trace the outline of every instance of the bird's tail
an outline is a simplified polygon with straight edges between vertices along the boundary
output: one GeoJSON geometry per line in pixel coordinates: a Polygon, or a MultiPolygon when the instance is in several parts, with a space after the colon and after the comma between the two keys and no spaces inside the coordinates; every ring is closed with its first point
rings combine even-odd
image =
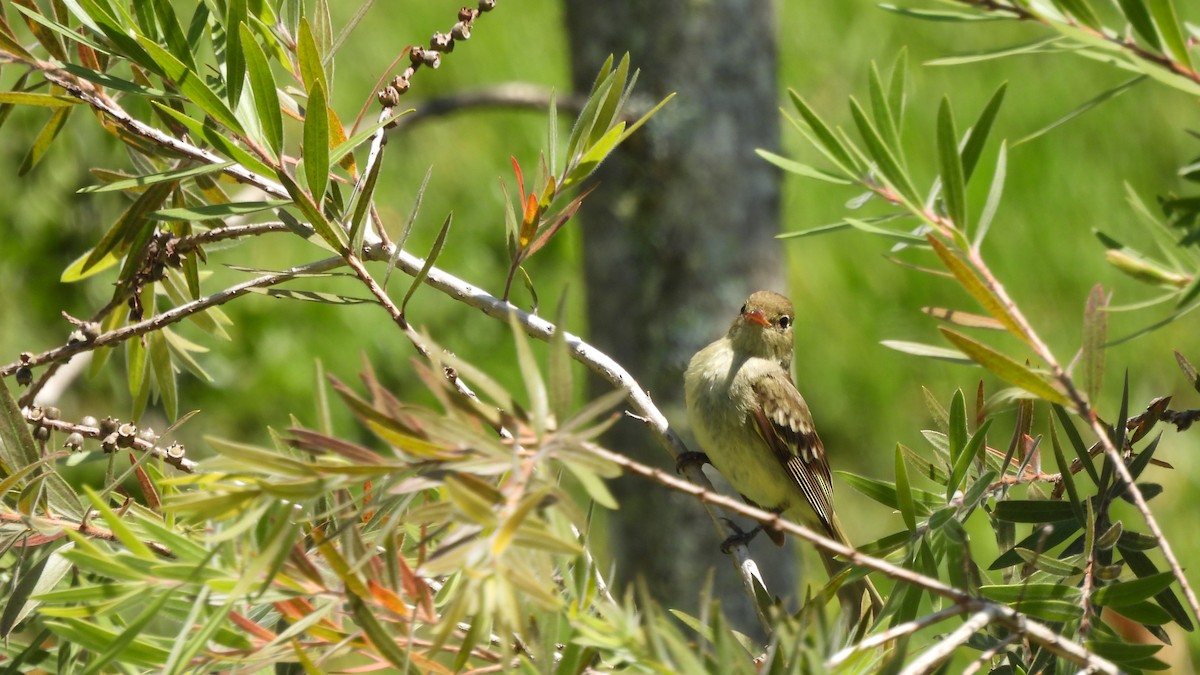
{"type": "MultiPolygon", "coordinates": [[[[869,578],[864,577],[842,584],[838,589],[837,594],[848,625],[855,634],[856,639],[862,636],[883,610],[884,602],[878,591],[869,578]]],[[[843,573],[849,565],[824,551],[820,551],[822,561],[831,579],[843,573]]],[[[835,515],[833,520],[830,535],[847,546],[851,546],[835,515]]]]}

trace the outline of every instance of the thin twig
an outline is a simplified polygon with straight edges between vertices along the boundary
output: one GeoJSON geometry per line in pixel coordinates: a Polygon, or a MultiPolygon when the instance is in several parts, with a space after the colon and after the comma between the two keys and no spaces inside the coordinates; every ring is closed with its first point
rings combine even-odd
{"type": "Polygon", "coordinates": [[[883,632],[870,636],[837,652],[826,661],[826,666],[831,669],[840,665],[856,652],[875,648],[902,637],[936,624],[948,618],[962,614],[966,611],[966,606],[958,604],[954,604],[937,612],[896,625],[883,632]]]}
{"type": "Polygon", "coordinates": [[[982,630],[992,621],[994,612],[991,607],[986,607],[971,616],[960,626],[927,649],[908,664],[904,669],[900,671],[900,675],[923,675],[934,671],[936,667],[952,655],[953,651],[963,645],[976,633],[982,630]]]}
{"type": "MultiPolygon", "coordinates": [[[[91,524],[86,520],[79,522],[58,517],[40,515],[35,517],[39,527],[35,527],[29,522],[34,516],[13,511],[0,511],[0,522],[19,524],[24,524],[31,531],[50,540],[58,538],[54,535],[40,535],[41,531],[50,527],[72,530],[83,536],[103,540],[120,543],[120,539],[111,531],[91,524]]],[[[166,558],[174,558],[175,554],[169,547],[154,541],[148,540],[141,542],[157,555],[166,558]]]]}

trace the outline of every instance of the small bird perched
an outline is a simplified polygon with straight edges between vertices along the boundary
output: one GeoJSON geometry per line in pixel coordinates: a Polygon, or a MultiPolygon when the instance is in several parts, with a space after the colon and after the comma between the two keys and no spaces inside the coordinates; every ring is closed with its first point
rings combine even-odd
{"type": "MultiPolygon", "coordinates": [[[[770,291],[757,291],[749,297],[726,335],[699,351],[691,360],[685,375],[685,400],[690,423],[707,459],[748,502],[808,526],[840,542],[850,545],[833,508],[830,470],[822,443],[817,435],[808,406],[791,379],[790,370],[793,354],[793,306],[788,298],[770,291]]],[[[865,613],[868,618],[876,616],[883,607],[882,598],[866,577],[839,588],[838,596],[852,628],[865,613]]],[[[821,550],[822,560],[831,578],[847,566],[821,550]]],[[[783,545],[782,533],[768,531],[777,544],[783,545]]]]}

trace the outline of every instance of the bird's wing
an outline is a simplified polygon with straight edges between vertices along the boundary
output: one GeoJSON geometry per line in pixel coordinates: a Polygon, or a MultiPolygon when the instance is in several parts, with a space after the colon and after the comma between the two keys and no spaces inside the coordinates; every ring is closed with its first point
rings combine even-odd
{"type": "Polygon", "coordinates": [[[835,531],[830,470],[822,443],[816,432],[808,406],[785,371],[780,370],[761,376],[752,385],[758,404],[751,414],[755,428],[773,451],[783,467],[800,488],[806,500],[827,531],[831,533],[835,531]]]}

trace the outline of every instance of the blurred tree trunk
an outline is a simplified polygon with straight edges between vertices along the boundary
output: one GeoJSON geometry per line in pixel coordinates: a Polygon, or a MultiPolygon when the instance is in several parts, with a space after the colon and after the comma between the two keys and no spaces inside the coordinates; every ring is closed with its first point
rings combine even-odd
{"type": "MultiPolygon", "coordinates": [[[[678,96],[600,168],[598,189],[583,203],[582,222],[591,339],[639,379],[678,428],[687,429],[682,402],[682,373],[695,350],[724,333],[747,295],[758,287],[786,291],[779,242],[779,173],[753,153],[755,148],[778,148],[779,135],[774,2],[759,0],[644,0],[566,0],[574,89],[586,93],[605,58],[629,53],[640,74],[634,94],[641,102],[656,102],[673,91],[678,96]]],[[[737,577],[719,551],[719,539],[698,504],[629,478],[615,485],[621,508],[613,520],[612,532],[620,582],[644,576],[660,600],[675,608],[693,608],[708,567],[717,568],[717,595],[742,618],[753,617],[737,577]]],[[[667,464],[665,453],[634,423],[620,424],[606,440],[614,448],[659,467],[667,464]]],[[[788,557],[757,541],[753,549],[773,593],[784,593],[792,584],[788,557]]]]}

